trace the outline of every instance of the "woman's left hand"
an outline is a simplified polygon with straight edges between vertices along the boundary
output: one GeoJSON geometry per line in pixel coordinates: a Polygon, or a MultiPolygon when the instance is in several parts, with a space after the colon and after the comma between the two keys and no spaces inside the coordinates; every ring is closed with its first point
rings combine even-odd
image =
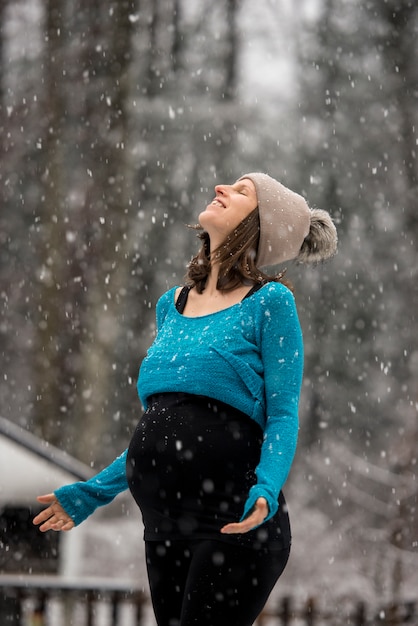
{"type": "Polygon", "coordinates": [[[256,500],[253,512],[241,522],[228,524],[221,529],[221,533],[226,534],[246,533],[262,523],[267,516],[269,511],[268,505],[266,499],[261,497],[256,500]]]}

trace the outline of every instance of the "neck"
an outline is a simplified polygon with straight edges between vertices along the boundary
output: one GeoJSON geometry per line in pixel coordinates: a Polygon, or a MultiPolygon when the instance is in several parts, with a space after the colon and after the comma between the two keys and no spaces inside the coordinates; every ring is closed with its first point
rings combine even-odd
{"type": "Polygon", "coordinates": [[[218,279],[219,275],[219,266],[215,263],[211,268],[211,272],[208,277],[205,285],[204,292],[208,295],[212,295],[220,292],[217,288],[218,279]]]}

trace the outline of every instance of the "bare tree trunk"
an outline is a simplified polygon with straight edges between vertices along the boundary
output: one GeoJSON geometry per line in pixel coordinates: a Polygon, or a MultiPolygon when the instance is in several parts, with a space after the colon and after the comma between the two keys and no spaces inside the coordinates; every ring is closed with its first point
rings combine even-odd
{"type": "MultiPolygon", "coordinates": [[[[408,190],[406,208],[407,212],[406,226],[412,236],[413,231],[418,236],[418,218],[416,208],[416,190],[418,182],[417,127],[417,107],[416,96],[418,88],[418,72],[416,64],[417,47],[416,40],[416,26],[418,18],[418,10],[415,3],[397,1],[379,4],[378,8],[386,22],[388,34],[382,43],[382,49],[388,71],[396,82],[394,96],[400,116],[400,129],[399,140],[401,144],[401,153],[403,168],[403,173],[408,190]]],[[[410,238],[416,241],[416,236],[410,238]]]]}
{"type": "Polygon", "coordinates": [[[153,0],[151,4],[151,19],[149,25],[149,40],[148,63],[148,68],[146,82],[146,93],[149,98],[155,97],[159,93],[160,89],[161,78],[159,64],[158,32],[160,23],[159,0],[153,0]]]}
{"type": "Polygon", "coordinates": [[[3,0],[0,4],[0,115],[2,115],[3,104],[4,86],[4,69],[5,65],[4,56],[4,31],[5,15],[8,3],[8,0],[3,0]]]}
{"type": "MultiPolygon", "coordinates": [[[[418,305],[417,274],[417,257],[416,244],[418,236],[418,219],[416,203],[418,180],[417,132],[418,122],[416,94],[418,87],[416,28],[418,23],[418,9],[415,3],[390,1],[386,3],[376,3],[376,11],[380,12],[386,27],[386,35],[381,43],[387,71],[394,83],[393,98],[399,117],[399,129],[397,139],[401,161],[398,174],[403,180],[405,192],[399,199],[399,209],[404,212],[403,221],[403,237],[404,243],[400,262],[403,266],[402,291],[407,294],[404,312],[404,319],[399,320],[401,332],[399,351],[404,344],[409,377],[405,387],[411,407],[415,405],[417,396],[416,357],[418,346],[416,331],[418,305]]],[[[393,543],[404,549],[411,550],[413,545],[412,537],[416,537],[418,525],[417,498],[416,493],[400,499],[399,514],[391,539],[393,543]]],[[[403,450],[399,457],[401,461],[396,469],[401,473],[408,475],[413,474],[416,455],[417,439],[416,414],[412,411],[412,417],[407,427],[407,434],[399,445],[403,450]]],[[[404,376],[399,367],[398,376],[404,376]]]]}
{"type": "Polygon", "coordinates": [[[114,2],[110,21],[106,21],[101,2],[90,5],[90,24],[94,36],[85,51],[83,67],[89,68],[99,41],[107,43],[101,57],[102,71],[98,76],[92,72],[89,83],[85,88],[85,117],[90,123],[83,139],[85,165],[92,179],[83,209],[85,214],[84,229],[87,245],[84,261],[85,299],[82,315],[83,336],[80,354],[81,381],[76,400],[74,416],[77,431],[84,435],[77,438],[77,456],[84,460],[96,459],[100,462],[114,454],[112,439],[118,425],[114,418],[119,415],[122,373],[120,369],[120,344],[122,332],[126,332],[125,323],[124,296],[129,273],[127,244],[131,217],[129,213],[132,197],[132,174],[126,154],[129,147],[129,115],[127,109],[127,101],[129,90],[129,70],[131,63],[131,23],[129,17],[135,7],[133,2],[114,2]]]}
{"type": "Polygon", "coordinates": [[[42,201],[39,207],[40,218],[37,238],[39,273],[39,285],[34,297],[33,305],[38,315],[36,327],[35,384],[35,424],[47,440],[57,444],[62,438],[65,417],[66,397],[70,380],[67,370],[66,357],[70,348],[65,330],[66,326],[65,309],[62,298],[68,285],[69,250],[67,245],[64,204],[65,198],[64,156],[63,135],[65,112],[65,104],[60,86],[63,74],[62,55],[62,38],[64,30],[64,2],[60,0],[47,0],[45,11],[45,47],[43,61],[43,78],[44,90],[42,102],[43,123],[41,184],[42,188],[42,201]]]}
{"type": "Polygon", "coordinates": [[[171,68],[174,74],[175,73],[182,69],[182,54],[184,41],[181,26],[181,4],[180,0],[173,0],[173,34],[171,50],[171,68]]]}
{"type": "Polygon", "coordinates": [[[227,51],[225,57],[225,79],[224,96],[226,100],[233,100],[236,94],[237,76],[238,39],[237,22],[237,16],[238,4],[237,0],[226,0],[226,29],[225,33],[227,42],[227,51]]]}

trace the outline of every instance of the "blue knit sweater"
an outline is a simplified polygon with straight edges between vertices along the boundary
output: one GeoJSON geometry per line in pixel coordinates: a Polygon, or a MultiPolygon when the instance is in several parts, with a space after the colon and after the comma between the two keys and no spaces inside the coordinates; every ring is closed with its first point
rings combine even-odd
{"type": "MultiPolygon", "coordinates": [[[[248,496],[242,518],[248,514],[259,496],[266,498],[269,508],[268,520],[277,512],[278,495],[286,479],[295,453],[298,428],[298,409],[303,367],[303,347],[301,331],[293,296],[287,287],[272,281],[241,302],[219,312],[197,317],[188,317],[179,313],[175,306],[175,288],[169,290],[158,301],[156,310],[157,322],[157,335],[141,365],[137,386],[140,399],[146,409],[149,395],[165,392],[183,392],[208,396],[233,406],[251,417],[261,426],[264,436],[260,461],[256,471],[257,479],[248,496]]],[[[58,500],[77,525],[92,513],[97,507],[108,503],[119,493],[127,489],[126,450],[114,462],[90,480],[61,487],[54,492],[58,500]]]]}

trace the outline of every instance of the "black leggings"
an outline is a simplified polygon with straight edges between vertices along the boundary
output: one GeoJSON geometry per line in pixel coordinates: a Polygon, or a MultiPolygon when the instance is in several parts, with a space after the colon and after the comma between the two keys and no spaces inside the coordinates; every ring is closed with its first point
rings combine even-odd
{"type": "Polygon", "coordinates": [[[262,610],[273,587],[286,566],[290,549],[270,550],[266,547],[258,550],[250,547],[233,545],[222,541],[201,539],[192,541],[175,540],[163,542],[153,541],[146,541],[146,559],[153,607],[158,626],[251,626],[262,610]]]}

